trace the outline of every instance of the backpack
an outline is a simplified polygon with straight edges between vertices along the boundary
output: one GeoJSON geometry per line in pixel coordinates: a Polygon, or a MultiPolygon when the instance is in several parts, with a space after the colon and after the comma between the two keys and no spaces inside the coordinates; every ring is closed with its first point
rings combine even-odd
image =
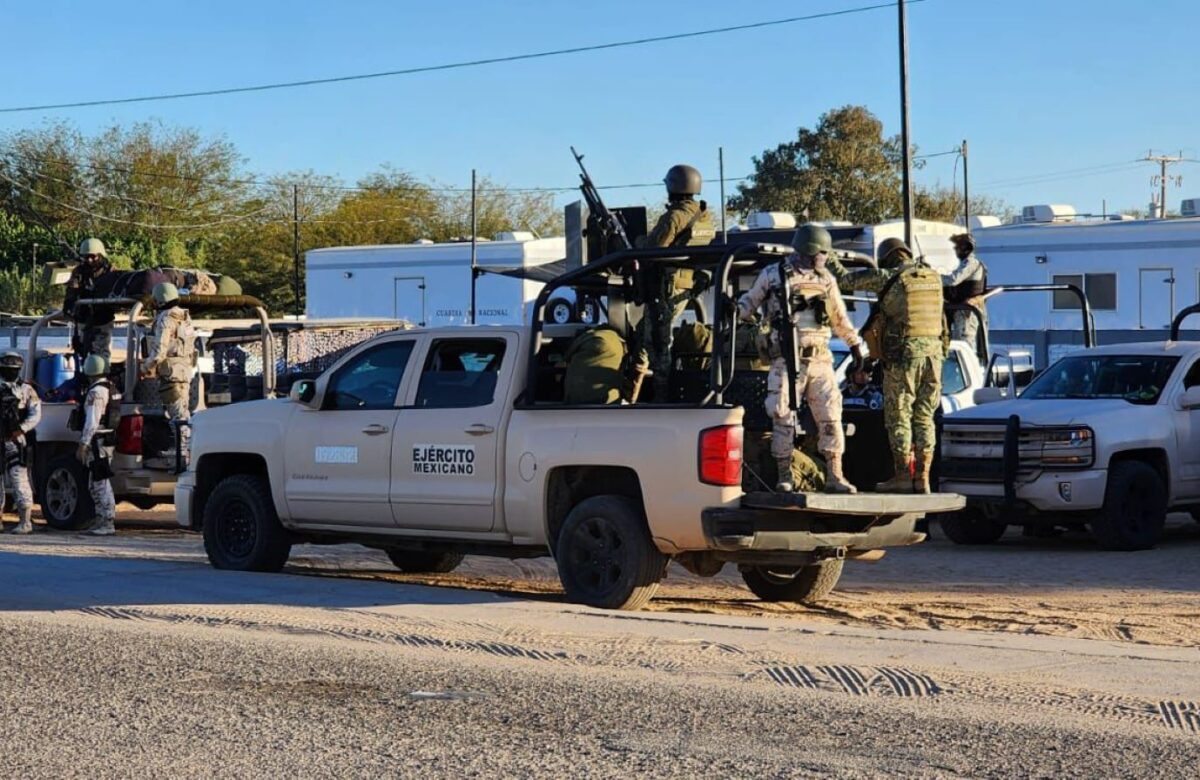
{"type": "Polygon", "coordinates": [[[567,366],[564,378],[564,401],[568,404],[614,404],[620,402],[624,385],[624,371],[628,350],[624,340],[617,331],[610,327],[602,326],[583,331],[574,339],[566,353],[567,366]]]}

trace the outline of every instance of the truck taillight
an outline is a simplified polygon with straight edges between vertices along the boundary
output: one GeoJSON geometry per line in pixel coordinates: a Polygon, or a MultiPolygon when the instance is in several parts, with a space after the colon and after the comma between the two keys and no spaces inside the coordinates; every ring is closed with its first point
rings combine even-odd
{"type": "Polygon", "coordinates": [[[715,427],[703,430],[699,437],[699,478],[702,483],[723,486],[741,486],[741,475],[743,460],[743,429],[740,425],[715,427]]]}
{"type": "Polygon", "coordinates": [[[144,417],[140,415],[132,415],[121,418],[117,430],[117,438],[116,451],[121,454],[132,455],[142,455],[144,417]]]}

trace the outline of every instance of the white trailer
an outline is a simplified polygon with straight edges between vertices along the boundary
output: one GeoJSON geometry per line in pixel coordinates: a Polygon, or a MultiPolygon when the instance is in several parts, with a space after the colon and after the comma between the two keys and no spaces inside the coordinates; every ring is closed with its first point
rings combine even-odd
{"type": "MultiPolygon", "coordinates": [[[[338,247],[311,250],[306,253],[307,317],[312,318],[383,318],[407,321],[421,327],[468,324],[471,299],[471,246],[470,242],[432,243],[424,242],[415,244],[338,247]]],[[[517,233],[500,235],[501,240],[476,242],[477,269],[484,272],[476,277],[476,323],[520,325],[531,321],[533,303],[543,284],[538,281],[501,275],[500,271],[561,263],[565,255],[565,238],[559,237],[536,239],[530,234],[517,233]]]]}
{"type": "MultiPolygon", "coordinates": [[[[1166,340],[1171,318],[1179,309],[1200,300],[1200,219],[1140,220],[1117,219],[1013,224],[976,230],[977,254],[988,267],[989,284],[1071,283],[1085,290],[1094,316],[1098,344],[1106,344],[1166,340]]],[[[1043,296],[1001,296],[988,302],[992,345],[1029,349],[1040,368],[1083,345],[1078,302],[1066,292],[1043,296]]],[[[1184,339],[1200,338],[1200,331],[1187,331],[1184,339]]]]}

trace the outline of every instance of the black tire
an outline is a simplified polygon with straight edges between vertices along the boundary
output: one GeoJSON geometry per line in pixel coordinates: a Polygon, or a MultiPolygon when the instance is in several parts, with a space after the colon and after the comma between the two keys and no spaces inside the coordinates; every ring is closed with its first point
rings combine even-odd
{"type": "Polygon", "coordinates": [[[575,308],[571,301],[565,298],[557,297],[559,298],[553,298],[546,304],[545,313],[545,322],[551,324],[566,324],[574,321],[576,314],[575,308]]]}
{"type": "Polygon", "coordinates": [[[265,478],[251,475],[228,476],[220,482],[206,502],[203,514],[203,534],[205,550],[213,568],[244,571],[276,572],[282,569],[289,557],[291,546],[290,536],[280,523],[274,506],[269,484],[265,478]]]}
{"type": "Polygon", "coordinates": [[[1093,537],[1103,549],[1127,551],[1153,548],[1161,537],[1167,514],[1166,486],[1156,470],[1149,465],[1139,461],[1123,461],[1110,468],[1103,508],[1093,517],[1090,526],[1093,537]]]}
{"type": "Polygon", "coordinates": [[[749,589],[761,600],[769,602],[790,602],[812,605],[820,602],[832,592],[840,578],[844,565],[844,559],[827,559],[800,567],[752,567],[742,571],[743,580],[749,589]]]}
{"type": "Polygon", "coordinates": [[[1000,520],[989,518],[979,509],[969,507],[958,512],[939,515],[940,526],[947,538],[959,545],[985,545],[995,543],[1003,536],[1007,529],[1007,524],[1000,520]]]}
{"type": "Polygon", "coordinates": [[[407,573],[449,573],[460,565],[465,557],[462,553],[414,551],[395,548],[385,550],[387,554],[393,564],[401,571],[407,573]]]}
{"type": "Polygon", "coordinates": [[[555,556],[561,582],[570,601],[604,609],[638,610],[652,598],[664,574],[668,558],[656,548],[649,534],[642,510],[636,502],[624,496],[597,496],[583,500],[568,513],[555,543],[555,556]]]}
{"type": "Polygon", "coordinates": [[[52,458],[38,476],[39,483],[37,492],[44,519],[50,527],[60,530],[79,530],[89,525],[95,519],[95,507],[89,489],[89,479],[87,470],[72,454],[52,458]]]}

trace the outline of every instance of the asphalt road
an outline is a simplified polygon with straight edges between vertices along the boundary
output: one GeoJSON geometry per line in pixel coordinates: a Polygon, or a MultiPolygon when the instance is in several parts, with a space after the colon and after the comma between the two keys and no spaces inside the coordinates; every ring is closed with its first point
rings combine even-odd
{"type": "MultiPolygon", "coordinates": [[[[450,776],[913,776],[1194,777],[1200,758],[1200,655],[1195,644],[1178,646],[1006,632],[881,628],[779,616],[601,612],[546,599],[515,598],[485,591],[338,576],[259,575],[213,571],[196,554],[197,539],[161,529],[138,539],[80,540],[47,534],[0,542],[0,652],[6,660],[5,684],[0,687],[0,771],[6,777],[393,775],[450,776]]],[[[344,548],[353,572],[357,548],[344,548]]]]}

